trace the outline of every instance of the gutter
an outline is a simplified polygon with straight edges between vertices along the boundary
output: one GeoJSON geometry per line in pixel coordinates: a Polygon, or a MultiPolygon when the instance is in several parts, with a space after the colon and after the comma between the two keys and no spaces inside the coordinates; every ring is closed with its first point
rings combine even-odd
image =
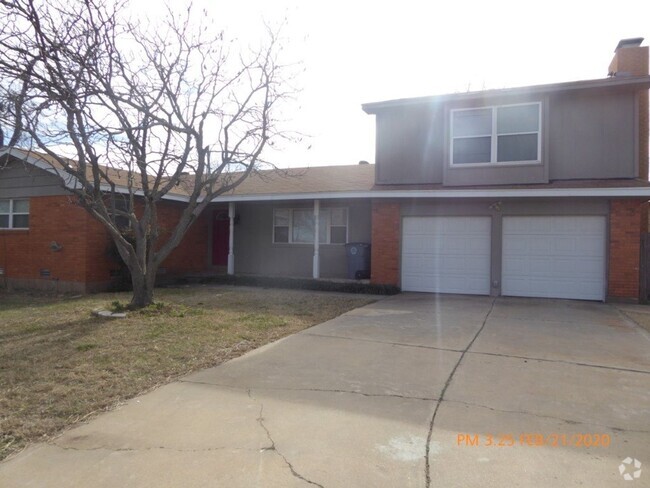
{"type": "Polygon", "coordinates": [[[515,189],[486,189],[474,190],[470,189],[456,190],[385,190],[363,191],[325,192],[282,194],[236,195],[216,197],[212,202],[247,202],[262,201],[330,199],[388,199],[429,198],[553,198],[580,197],[627,198],[645,198],[650,200],[650,187],[621,187],[619,188],[577,188],[515,189]]]}

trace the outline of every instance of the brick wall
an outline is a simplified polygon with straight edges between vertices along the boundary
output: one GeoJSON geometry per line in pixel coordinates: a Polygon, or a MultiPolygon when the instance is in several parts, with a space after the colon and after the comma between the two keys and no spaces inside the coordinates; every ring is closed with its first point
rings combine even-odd
{"type": "Polygon", "coordinates": [[[643,217],[646,212],[646,202],[637,200],[611,200],[610,205],[609,242],[609,260],[608,297],[617,299],[638,300],[639,296],[640,243],[641,235],[645,222],[643,217]]]}
{"type": "MultiPolygon", "coordinates": [[[[0,267],[4,268],[4,275],[0,277],[0,285],[19,287],[81,292],[97,291],[108,288],[112,283],[111,272],[120,268],[120,262],[110,258],[109,252],[112,242],[106,229],[68,196],[30,197],[30,230],[0,230],[0,267]],[[60,251],[53,251],[49,245],[54,241],[63,247],[60,251]],[[49,270],[49,277],[41,277],[41,270],[49,270]]],[[[192,226],[181,243],[161,266],[174,275],[204,271],[208,263],[208,215],[206,211],[192,226]]],[[[159,207],[159,216],[164,238],[179,218],[183,206],[166,202],[159,207]]]]}
{"type": "Polygon", "coordinates": [[[30,217],[29,230],[0,230],[0,264],[5,270],[5,277],[17,286],[48,288],[64,291],[85,291],[86,257],[87,246],[86,239],[86,212],[73,204],[69,196],[47,196],[30,199],[30,217]],[[50,246],[53,241],[62,246],[61,250],[53,251],[50,246]],[[49,271],[49,276],[40,276],[43,270],[49,271]]]}
{"type": "MultiPolygon", "coordinates": [[[[209,265],[209,230],[209,222],[210,208],[207,208],[188,230],[178,247],[174,249],[161,266],[169,273],[173,275],[188,273],[197,273],[207,270],[209,265]]],[[[166,240],[173,228],[177,223],[185,206],[170,202],[158,207],[158,219],[160,224],[161,240],[166,240]]]]}
{"type": "Polygon", "coordinates": [[[400,204],[396,202],[372,201],[372,237],[371,260],[371,283],[376,284],[386,284],[399,286],[399,254],[400,232],[400,204]]]}

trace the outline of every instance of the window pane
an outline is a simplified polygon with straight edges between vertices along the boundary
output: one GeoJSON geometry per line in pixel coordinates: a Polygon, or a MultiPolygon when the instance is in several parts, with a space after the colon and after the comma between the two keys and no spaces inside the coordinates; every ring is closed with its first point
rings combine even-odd
{"type": "Polygon", "coordinates": [[[497,129],[499,134],[510,133],[535,132],[539,130],[539,105],[535,104],[531,105],[527,105],[500,107],[497,110],[497,129]]]}
{"type": "Polygon", "coordinates": [[[292,242],[301,243],[314,243],[314,227],[313,210],[294,210],[293,217],[292,242]]]}
{"type": "Polygon", "coordinates": [[[331,226],[347,226],[346,217],[346,213],[347,213],[345,208],[336,208],[330,209],[331,215],[331,226]]]}
{"type": "Polygon", "coordinates": [[[453,164],[487,163],[489,163],[491,159],[491,137],[483,137],[481,138],[472,138],[454,139],[453,144],[453,164]]]}
{"type": "Polygon", "coordinates": [[[319,214],[319,243],[327,243],[327,231],[329,212],[328,210],[325,211],[321,210],[319,214]]]}
{"type": "Polygon", "coordinates": [[[13,212],[16,213],[29,213],[29,200],[14,200],[13,205],[13,212]]]}
{"type": "Polygon", "coordinates": [[[453,113],[453,137],[468,136],[483,136],[492,134],[492,109],[479,109],[475,110],[468,110],[458,111],[453,113]]]}
{"type": "Polygon", "coordinates": [[[10,204],[9,200],[0,200],[0,214],[8,214],[10,210],[10,204]]]}
{"type": "Polygon", "coordinates": [[[9,216],[7,215],[0,215],[0,228],[4,228],[5,229],[9,227],[9,216]]]}
{"type": "Polygon", "coordinates": [[[274,225],[279,226],[289,226],[289,209],[276,209],[274,212],[274,225]]]}
{"type": "Polygon", "coordinates": [[[289,228],[287,227],[277,226],[279,227],[274,227],[274,242],[277,243],[288,243],[289,241],[289,228]]]}
{"type": "Polygon", "coordinates": [[[13,228],[28,228],[29,226],[29,215],[14,215],[13,218],[13,228]]]}
{"type": "Polygon", "coordinates": [[[538,154],[538,134],[527,134],[521,135],[498,136],[497,161],[501,162],[514,161],[533,161],[537,160],[538,154]]]}
{"type": "Polygon", "coordinates": [[[336,226],[338,227],[330,227],[330,239],[331,243],[336,244],[341,244],[346,243],[346,227],[336,226]]]}

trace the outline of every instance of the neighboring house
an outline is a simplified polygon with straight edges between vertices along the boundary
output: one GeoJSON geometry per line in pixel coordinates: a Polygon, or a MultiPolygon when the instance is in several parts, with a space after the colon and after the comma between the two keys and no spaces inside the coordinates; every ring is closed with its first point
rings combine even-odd
{"type": "MultiPolygon", "coordinates": [[[[620,42],[606,79],[368,103],[362,109],[377,116],[376,164],[265,172],[251,177],[233,192],[217,198],[162,267],[161,276],[202,275],[226,273],[332,278],[346,278],[345,242],[372,243],[371,281],[411,291],[589,299],[639,299],[641,233],[647,232],[648,170],[648,50],[636,39],[620,42]]],[[[105,231],[72,201],[40,158],[13,150],[5,152],[6,168],[0,173],[0,279],[11,285],[47,286],[88,291],[109,287],[120,265],[106,257],[110,242],[105,231]]],[[[181,188],[162,205],[163,225],[172,224],[185,197],[181,188]]]]}

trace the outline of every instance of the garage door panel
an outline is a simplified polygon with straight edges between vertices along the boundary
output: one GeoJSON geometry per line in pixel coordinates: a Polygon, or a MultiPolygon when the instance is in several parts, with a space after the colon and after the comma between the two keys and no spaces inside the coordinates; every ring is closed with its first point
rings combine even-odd
{"type": "Polygon", "coordinates": [[[403,221],[402,252],[402,289],[406,291],[420,291],[450,293],[489,294],[490,280],[490,249],[491,219],[487,217],[405,217],[403,221]]]}
{"type": "Polygon", "coordinates": [[[600,300],[604,299],[605,261],[605,240],[606,222],[604,217],[592,216],[546,216],[544,217],[504,217],[503,224],[502,294],[516,296],[567,298],[600,300]]]}

